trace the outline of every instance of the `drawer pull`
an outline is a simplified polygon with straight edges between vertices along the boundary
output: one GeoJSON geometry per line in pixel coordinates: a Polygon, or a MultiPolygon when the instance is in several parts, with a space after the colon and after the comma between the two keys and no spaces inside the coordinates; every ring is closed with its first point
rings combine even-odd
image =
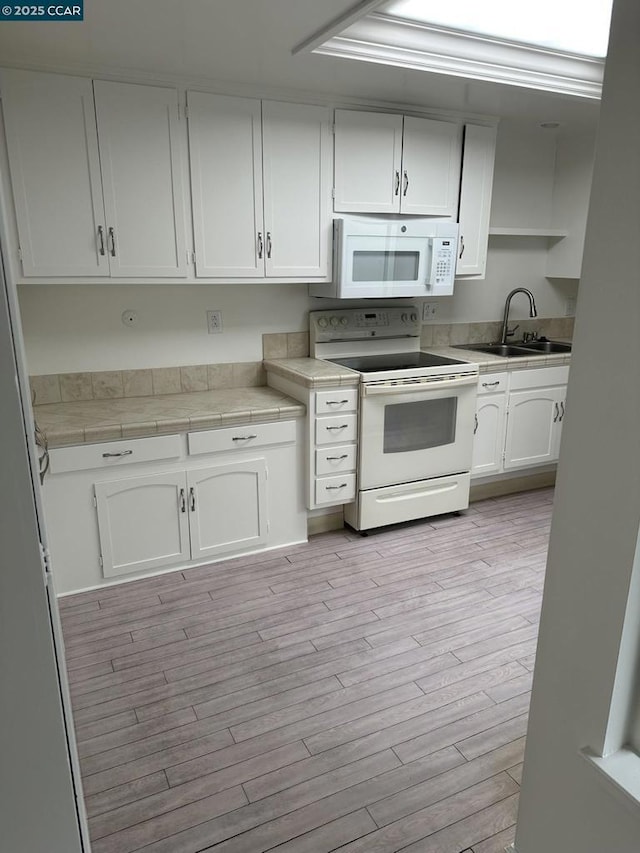
{"type": "Polygon", "coordinates": [[[232,436],[232,441],[248,441],[257,438],[257,434],[251,434],[249,435],[233,437],[232,436]]]}
{"type": "Polygon", "coordinates": [[[327,486],[325,487],[327,491],[330,490],[339,490],[347,487],[347,483],[343,483],[339,485],[333,485],[327,486]]]}
{"type": "Polygon", "coordinates": [[[343,400],[328,401],[327,400],[326,405],[332,406],[341,405],[349,403],[349,399],[341,399],[343,400]]]}
{"type": "Polygon", "coordinates": [[[481,386],[485,388],[498,386],[501,383],[498,381],[494,381],[492,382],[483,382],[481,386]]]}
{"type": "Polygon", "coordinates": [[[330,431],[341,430],[348,428],[348,424],[341,424],[343,425],[330,426],[326,426],[326,429],[330,431]]]}
{"type": "Polygon", "coordinates": [[[114,458],[128,456],[133,454],[133,450],[130,449],[117,452],[106,452],[102,454],[102,458],[114,458]]]}
{"type": "Polygon", "coordinates": [[[326,457],[326,461],[340,461],[345,459],[348,458],[348,454],[343,454],[339,456],[328,456],[326,457]]]}

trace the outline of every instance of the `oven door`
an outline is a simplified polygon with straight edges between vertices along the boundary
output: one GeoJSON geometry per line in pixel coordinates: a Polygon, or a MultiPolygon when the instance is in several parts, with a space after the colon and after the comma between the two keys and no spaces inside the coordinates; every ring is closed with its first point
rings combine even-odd
{"type": "Polygon", "coordinates": [[[362,385],[360,436],[359,490],[364,490],[469,471],[471,466],[474,421],[477,387],[477,375],[438,379],[404,380],[404,384],[376,383],[362,385]]]}

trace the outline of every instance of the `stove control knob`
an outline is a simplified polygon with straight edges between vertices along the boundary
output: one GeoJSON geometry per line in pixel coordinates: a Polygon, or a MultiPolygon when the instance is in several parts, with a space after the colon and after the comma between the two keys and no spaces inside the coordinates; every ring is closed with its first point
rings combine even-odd
{"type": "Polygon", "coordinates": [[[326,317],[320,317],[318,320],[318,326],[323,329],[327,327],[328,325],[328,321],[326,317]]]}
{"type": "Polygon", "coordinates": [[[342,326],[347,326],[348,324],[348,319],[346,316],[342,316],[340,320],[342,326]]]}
{"type": "Polygon", "coordinates": [[[418,319],[417,314],[416,312],[412,312],[411,317],[411,321],[415,323],[418,319]]]}
{"type": "Polygon", "coordinates": [[[401,318],[402,322],[405,323],[407,322],[409,318],[407,313],[402,313],[401,318]]]}
{"type": "Polygon", "coordinates": [[[330,322],[331,326],[336,327],[339,325],[339,318],[336,316],[332,316],[330,320],[330,322]]]}

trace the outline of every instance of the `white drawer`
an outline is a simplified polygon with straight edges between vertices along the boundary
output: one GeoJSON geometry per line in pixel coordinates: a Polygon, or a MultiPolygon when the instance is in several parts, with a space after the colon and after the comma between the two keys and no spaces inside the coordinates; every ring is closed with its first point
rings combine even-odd
{"type": "Polygon", "coordinates": [[[329,449],[315,450],[315,471],[318,476],[337,473],[343,471],[354,471],[356,467],[356,454],[357,448],[355,444],[343,446],[333,446],[329,449]]]}
{"type": "Polygon", "coordinates": [[[358,392],[357,388],[349,388],[347,389],[339,389],[331,391],[316,392],[316,413],[321,414],[325,414],[343,411],[357,411],[358,392]]]}
{"type": "Polygon", "coordinates": [[[332,417],[320,417],[316,418],[315,431],[315,440],[317,445],[323,445],[331,443],[342,443],[355,441],[357,428],[357,416],[354,414],[343,414],[332,417]]]}
{"type": "Polygon", "coordinates": [[[50,470],[52,474],[91,469],[119,468],[130,464],[158,460],[178,459],[182,453],[182,443],[179,434],[128,440],[117,440],[97,444],[79,445],[63,448],[58,448],[50,450],[50,470]]]}
{"type": "Polygon", "coordinates": [[[291,443],[296,440],[296,429],[294,421],[278,421],[262,424],[249,424],[232,427],[188,433],[188,447],[190,455],[237,450],[262,446],[291,443]]]}
{"type": "Polygon", "coordinates": [[[478,394],[497,393],[503,392],[507,390],[508,380],[508,373],[506,372],[499,373],[481,374],[478,383],[478,394]]]}
{"type": "Polygon", "coordinates": [[[517,370],[512,372],[510,384],[510,391],[532,388],[545,387],[557,385],[564,385],[568,382],[569,370],[569,366],[558,366],[556,367],[545,367],[530,369],[517,370]]]}
{"type": "Polygon", "coordinates": [[[315,487],[315,496],[316,504],[339,504],[349,502],[355,500],[356,482],[356,477],[355,473],[349,473],[331,477],[324,477],[316,480],[315,487]]]}

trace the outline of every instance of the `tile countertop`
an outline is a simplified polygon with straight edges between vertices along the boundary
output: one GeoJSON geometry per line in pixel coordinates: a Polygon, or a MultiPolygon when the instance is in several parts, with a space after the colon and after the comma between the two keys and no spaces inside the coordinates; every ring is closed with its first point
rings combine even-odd
{"type": "Polygon", "coordinates": [[[33,407],[36,422],[45,435],[50,448],[133,437],[143,437],[254,422],[281,420],[305,416],[305,406],[273,388],[258,386],[153,396],[43,404],[33,407]]]}

